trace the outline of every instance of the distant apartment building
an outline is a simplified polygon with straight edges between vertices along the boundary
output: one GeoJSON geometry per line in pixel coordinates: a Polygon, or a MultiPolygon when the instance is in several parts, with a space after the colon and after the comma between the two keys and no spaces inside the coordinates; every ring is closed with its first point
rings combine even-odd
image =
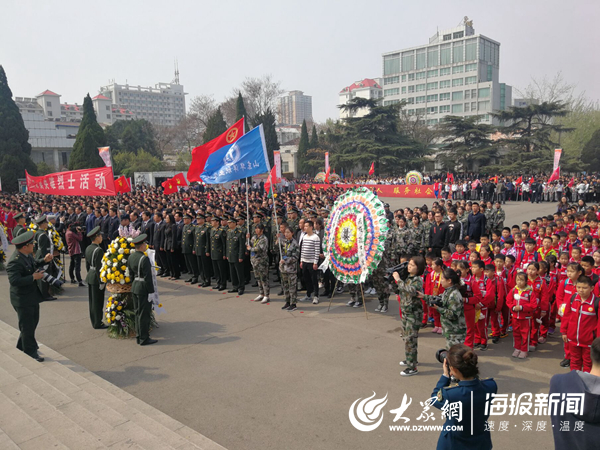
{"type": "MultiPolygon", "coordinates": [[[[383,92],[380,79],[374,79],[366,78],[360,81],[357,81],[341,90],[339,94],[339,106],[347,104],[351,100],[358,97],[362,98],[380,100],[383,96],[383,92]]],[[[362,117],[369,112],[367,108],[362,108],[352,113],[349,113],[340,108],[340,118],[343,119],[350,117],[362,117]]]]}
{"type": "Polygon", "coordinates": [[[308,121],[312,121],[312,97],[306,95],[301,91],[296,90],[288,92],[286,95],[279,97],[278,110],[278,125],[301,125],[304,120],[308,121]]]}
{"type": "Polygon", "coordinates": [[[384,105],[406,101],[405,108],[410,115],[419,115],[432,125],[436,124],[447,115],[467,116],[478,115],[483,123],[496,123],[490,113],[497,110],[503,110],[512,105],[512,89],[507,85],[499,82],[500,62],[500,43],[480,34],[475,34],[472,22],[465,18],[463,24],[455,28],[439,31],[429,39],[429,44],[389,52],[382,54],[383,72],[383,91],[384,105]]]}

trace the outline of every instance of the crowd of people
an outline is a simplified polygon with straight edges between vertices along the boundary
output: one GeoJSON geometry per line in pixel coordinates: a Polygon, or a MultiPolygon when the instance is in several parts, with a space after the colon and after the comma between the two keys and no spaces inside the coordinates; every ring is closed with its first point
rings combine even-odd
{"type": "MultiPolygon", "coordinates": [[[[571,203],[567,198],[561,198],[553,215],[534,218],[519,225],[506,226],[502,199],[484,202],[440,198],[430,209],[426,206],[391,211],[387,203],[384,208],[390,227],[381,264],[362,286],[341,284],[330,270],[318,270],[327,250],[323,233],[336,198],[346,190],[334,186],[324,190],[284,192],[271,199],[261,186],[252,186],[247,194],[243,185],[221,190],[194,187],[166,196],[159,187],[138,186],[130,193],[108,198],[50,196],[38,194],[0,194],[3,210],[2,221],[15,236],[30,223],[48,224],[64,238],[70,258],[69,282],[84,286],[79,265],[91,240],[86,236],[102,233],[96,244],[104,250],[123,228],[135,229],[147,235],[148,246],[155,250],[161,277],[179,280],[187,273],[186,283],[245,295],[253,273],[258,294],[252,301],[267,303],[272,302],[271,285],[279,283],[284,310],[296,311],[298,301],[318,304],[320,300],[348,290],[350,297],[347,307],[363,307],[364,295],[377,295],[376,313],[387,313],[392,292],[398,293],[406,355],[402,375],[418,374],[417,343],[419,329],[427,327],[444,336],[447,348],[460,342],[480,351],[488,350],[488,342],[499,343],[512,332],[515,358],[526,359],[556,331],[559,322],[564,342],[563,368],[590,370],[589,347],[596,333],[600,245],[598,233],[598,207],[571,203]],[[406,273],[395,271],[391,282],[385,271],[406,261],[406,273]]],[[[50,289],[41,290],[45,300],[54,299],[50,289]]]]}

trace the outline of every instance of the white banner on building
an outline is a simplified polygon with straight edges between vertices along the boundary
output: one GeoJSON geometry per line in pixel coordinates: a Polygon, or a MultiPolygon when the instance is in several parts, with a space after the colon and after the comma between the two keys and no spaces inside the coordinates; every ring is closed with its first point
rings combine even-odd
{"type": "Polygon", "coordinates": [[[329,168],[329,152],[325,152],[325,170],[326,174],[329,168]]]}
{"type": "Polygon", "coordinates": [[[556,171],[557,167],[559,166],[559,162],[561,157],[562,151],[562,149],[555,149],[554,158],[553,172],[556,171]]]}
{"type": "Polygon", "coordinates": [[[99,153],[99,154],[104,162],[106,167],[112,167],[111,157],[110,152],[110,147],[106,146],[108,147],[98,147],[99,153]]]}
{"type": "Polygon", "coordinates": [[[276,169],[276,177],[278,181],[281,180],[282,175],[281,170],[281,158],[280,151],[274,151],[274,162],[276,169]]]}

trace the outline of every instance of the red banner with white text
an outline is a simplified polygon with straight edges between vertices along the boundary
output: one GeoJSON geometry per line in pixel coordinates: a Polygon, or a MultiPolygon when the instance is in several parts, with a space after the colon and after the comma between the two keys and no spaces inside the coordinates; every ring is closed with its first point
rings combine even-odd
{"type": "Polygon", "coordinates": [[[304,190],[313,189],[318,190],[322,189],[335,188],[349,189],[355,187],[365,187],[373,191],[374,190],[379,197],[430,198],[435,198],[433,185],[374,185],[352,184],[298,184],[297,187],[304,190]]]}
{"type": "Polygon", "coordinates": [[[27,189],[31,192],[53,195],[78,196],[112,196],[116,195],[113,173],[111,167],[101,167],[103,168],[86,169],[54,173],[43,176],[31,176],[26,171],[27,189]]]}

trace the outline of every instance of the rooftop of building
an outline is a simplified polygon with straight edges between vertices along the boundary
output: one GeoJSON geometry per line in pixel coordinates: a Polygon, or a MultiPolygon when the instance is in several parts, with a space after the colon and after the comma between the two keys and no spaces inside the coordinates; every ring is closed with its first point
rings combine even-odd
{"type": "Polygon", "coordinates": [[[353,84],[344,88],[339,92],[341,93],[345,93],[350,92],[356,89],[370,88],[372,87],[376,88],[381,89],[381,86],[373,79],[364,78],[363,80],[354,82],[353,84]]]}
{"type": "Polygon", "coordinates": [[[60,95],[55,93],[54,92],[49,90],[46,90],[41,93],[37,95],[37,97],[44,96],[55,96],[60,97],[60,95]]]}

